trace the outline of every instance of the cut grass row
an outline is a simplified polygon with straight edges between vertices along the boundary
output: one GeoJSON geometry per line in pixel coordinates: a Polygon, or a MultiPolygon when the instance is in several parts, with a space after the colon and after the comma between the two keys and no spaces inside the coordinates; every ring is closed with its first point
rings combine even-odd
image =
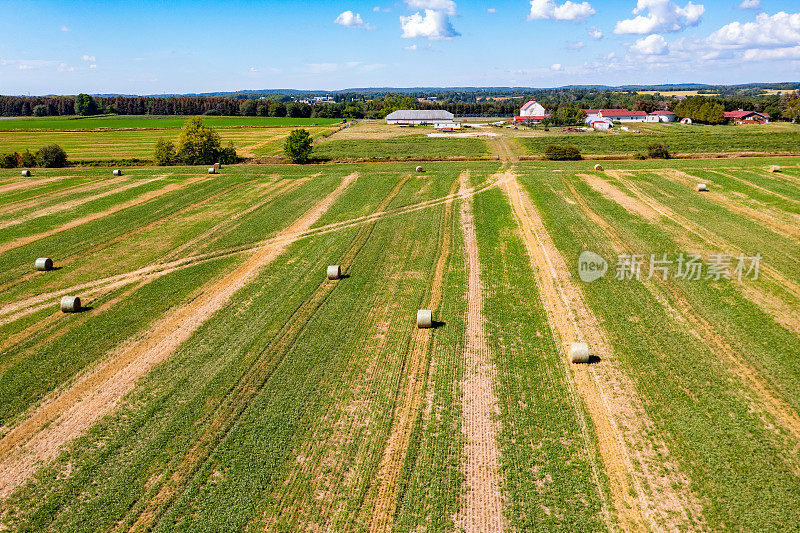
{"type": "Polygon", "coordinates": [[[485,140],[476,138],[433,138],[421,135],[398,137],[386,139],[338,140],[334,138],[315,144],[313,152],[313,157],[325,160],[415,160],[461,158],[477,159],[490,157],[491,153],[485,140]]]}

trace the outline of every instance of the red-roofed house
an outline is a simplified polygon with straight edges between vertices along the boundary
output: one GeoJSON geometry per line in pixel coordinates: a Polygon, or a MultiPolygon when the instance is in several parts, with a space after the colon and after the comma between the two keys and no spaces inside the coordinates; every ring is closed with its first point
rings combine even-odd
{"type": "Polygon", "coordinates": [[[769,123],[770,115],[766,113],[760,113],[752,111],[745,111],[739,108],[739,110],[727,112],[724,113],[725,118],[734,124],[760,124],[769,123]]]}

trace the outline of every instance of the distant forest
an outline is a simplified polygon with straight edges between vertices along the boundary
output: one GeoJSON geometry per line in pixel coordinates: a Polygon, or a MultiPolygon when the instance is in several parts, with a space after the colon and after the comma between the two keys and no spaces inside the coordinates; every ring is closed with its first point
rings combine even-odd
{"type": "MultiPolygon", "coordinates": [[[[92,96],[85,94],[74,96],[0,96],[0,116],[53,116],[114,114],[125,115],[226,115],[357,119],[362,118],[382,118],[396,109],[443,109],[460,116],[508,117],[518,114],[520,106],[529,99],[535,99],[555,115],[572,116],[576,110],[598,108],[627,108],[646,111],[665,110],[680,111],[683,99],[657,94],[639,94],[633,91],[573,87],[541,90],[443,90],[439,93],[423,91],[417,93],[339,92],[331,93],[332,103],[307,103],[310,93],[237,93],[224,96],[92,96]]],[[[703,95],[704,101],[726,111],[744,109],[769,113],[773,120],[796,120],[800,118],[800,98],[796,92],[791,92],[796,84],[786,84],[783,94],[764,94],[762,89],[756,86],[724,87],[696,87],[703,95]]]]}

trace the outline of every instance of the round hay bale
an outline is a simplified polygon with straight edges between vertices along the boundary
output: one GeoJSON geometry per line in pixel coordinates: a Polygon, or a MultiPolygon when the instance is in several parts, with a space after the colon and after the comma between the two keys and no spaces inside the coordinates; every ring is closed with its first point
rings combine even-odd
{"type": "Polygon", "coordinates": [[[81,302],[79,297],[75,296],[64,296],[61,300],[61,311],[65,313],[71,313],[78,312],[81,308],[81,302]]]}
{"type": "Polygon", "coordinates": [[[579,342],[572,342],[570,350],[570,361],[573,363],[588,363],[589,359],[589,348],[587,343],[579,342]]]}
{"type": "Polygon", "coordinates": [[[218,162],[213,164],[213,168],[217,170],[221,169],[222,165],[218,162]]]}
{"type": "Polygon", "coordinates": [[[699,183],[697,186],[697,190],[700,191],[707,191],[709,190],[707,184],[703,183],[699,183]]]}
{"type": "Polygon", "coordinates": [[[781,167],[776,165],[773,165],[768,168],[768,171],[772,173],[778,172],[781,172],[781,167]]]}
{"type": "Polygon", "coordinates": [[[51,258],[37,258],[35,262],[35,269],[39,271],[48,271],[53,269],[53,262],[51,258]]]}
{"type": "Polygon", "coordinates": [[[341,278],[341,267],[338,265],[331,265],[327,267],[327,279],[331,280],[335,280],[341,278]]]}
{"type": "Polygon", "coordinates": [[[120,176],[122,175],[122,171],[120,169],[116,169],[111,173],[115,176],[120,176]]]}
{"type": "Polygon", "coordinates": [[[417,166],[416,168],[416,172],[419,173],[425,172],[422,166],[417,166]]]}
{"type": "Polygon", "coordinates": [[[31,176],[31,172],[28,170],[24,170],[21,172],[21,176],[24,177],[29,177],[31,176]]]}
{"type": "Polygon", "coordinates": [[[594,166],[594,170],[597,171],[603,171],[604,169],[601,164],[597,164],[594,166]]]}
{"type": "Polygon", "coordinates": [[[417,315],[417,324],[418,328],[430,328],[433,326],[432,311],[430,310],[418,310],[417,315]]]}
{"type": "Polygon", "coordinates": [[[209,169],[208,167],[208,174],[214,174],[216,173],[216,169],[214,167],[210,167],[209,169]]]}

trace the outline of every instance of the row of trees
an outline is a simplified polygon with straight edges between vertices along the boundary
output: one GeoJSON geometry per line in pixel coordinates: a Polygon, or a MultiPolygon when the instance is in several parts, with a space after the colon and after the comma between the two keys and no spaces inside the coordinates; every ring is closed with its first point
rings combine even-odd
{"type": "Polygon", "coordinates": [[[55,168],[65,167],[68,163],[67,154],[59,145],[53,144],[41,148],[34,154],[27,149],[22,153],[14,152],[0,155],[0,168],[30,168],[34,167],[55,168]]]}
{"type": "MultiPolygon", "coordinates": [[[[90,115],[102,113],[113,113],[129,115],[198,115],[206,114],[287,117],[360,119],[365,118],[379,119],[398,109],[444,109],[457,115],[510,116],[518,114],[520,106],[529,99],[535,99],[546,108],[560,115],[559,121],[564,122],[578,110],[600,108],[626,108],[650,112],[658,110],[669,109],[679,114],[689,106],[695,113],[695,104],[662,95],[578,88],[517,92],[509,97],[484,97],[480,91],[472,93],[445,93],[436,101],[419,101],[409,94],[388,94],[377,97],[368,94],[350,93],[337,94],[335,103],[319,103],[311,104],[295,101],[287,95],[272,95],[263,99],[254,99],[196,96],[162,97],[99,97],[87,95],[42,97],[0,96],[0,116],[25,116],[90,115]]],[[[773,119],[795,120],[800,118],[800,98],[795,92],[779,95],[763,95],[747,97],[738,94],[722,97],[704,96],[705,101],[721,105],[726,112],[740,108],[769,113],[773,119]]]]}

